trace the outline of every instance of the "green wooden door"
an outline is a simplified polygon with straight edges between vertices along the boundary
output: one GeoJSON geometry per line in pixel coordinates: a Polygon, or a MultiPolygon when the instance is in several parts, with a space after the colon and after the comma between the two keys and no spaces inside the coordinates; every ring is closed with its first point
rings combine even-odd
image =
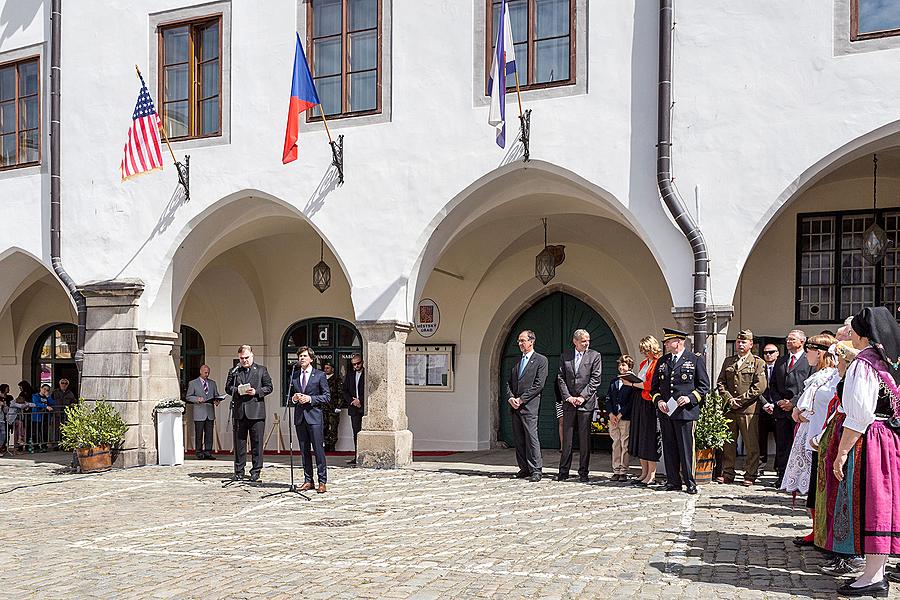
{"type": "Polygon", "coordinates": [[[560,448],[560,443],[555,408],[557,395],[556,381],[561,353],[572,346],[572,333],[579,328],[587,330],[591,337],[591,348],[601,353],[603,377],[599,396],[603,398],[612,376],[616,373],[616,362],[620,354],[620,349],[609,326],[599,314],[582,301],[563,292],[556,292],[539,300],[518,318],[507,335],[502,358],[499,384],[500,423],[498,438],[513,446],[510,411],[506,394],[506,382],[511,370],[521,357],[516,341],[519,331],[530,329],[536,333],[536,351],[548,357],[549,371],[542,396],[538,429],[542,448],[560,448]]]}

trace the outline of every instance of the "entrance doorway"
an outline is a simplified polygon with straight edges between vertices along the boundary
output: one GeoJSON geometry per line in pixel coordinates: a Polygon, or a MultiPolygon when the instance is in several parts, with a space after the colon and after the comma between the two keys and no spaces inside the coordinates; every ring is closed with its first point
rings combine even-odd
{"type": "Polygon", "coordinates": [[[620,348],[610,327],[600,315],[584,302],[564,292],[556,292],[538,300],[517,319],[507,334],[502,357],[499,387],[500,419],[498,437],[510,446],[514,445],[511,424],[511,415],[506,395],[506,381],[513,366],[519,362],[521,355],[516,342],[518,333],[527,329],[534,330],[536,337],[535,350],[548,358],[548,374],[541,400],[538,428],[542,448],[559,448],[560,444],[555,407],[557,396],[556,381],[561,353],[572,346],[572,333],[579,328],[587,330],[591,337],[591,348],[602,354],[602,380],[598,395],[602,399],[616,370],[616,362],[620,354],[620,348]]]}
{"type": "Polygon", "coordinates": [[[80,386],[76,364],[74,360],[77,342],[77,327],[73,324],[60,324],[48,327],[38,338],[33,349],[32,360],[32,383],[36,392],[41,384],[49,384],[52,389],[56,388],[59,380],[64,377],[69,380],[70,384],[69,388],[78,398],[80,386]]]}

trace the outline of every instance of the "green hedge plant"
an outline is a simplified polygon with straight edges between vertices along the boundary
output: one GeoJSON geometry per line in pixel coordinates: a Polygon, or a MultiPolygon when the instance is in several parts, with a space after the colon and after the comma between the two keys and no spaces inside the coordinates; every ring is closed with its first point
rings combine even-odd
{"type": "Polygon", "coordinates": [[[61,424],[60,430],[62,439],[61,444],[63,448],[70,450],[78,448],[91,448],[109,445],[116,446],[124,437],[128,427],[119,412],[108,402],[101,400],[96,402],[91,406],[82,400],[65,408],[65,422],[61,424]]]}
{"type": "Polygon", "coordinates": [[[725,401],[715,390],[709,393],[701,407],[695,434],[695,446],[697,450],[718,450],[723,448],[725,443],[732,441],[728,425],[731,420],[725,417],[725,401]]]}

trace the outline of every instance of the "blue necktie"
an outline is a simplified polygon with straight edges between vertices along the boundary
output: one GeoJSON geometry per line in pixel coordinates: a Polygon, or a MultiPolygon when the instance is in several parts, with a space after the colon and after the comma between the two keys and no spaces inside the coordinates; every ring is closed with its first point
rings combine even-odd
{"type": "Polygon", "coordinates": [[[523,374],[527,363],[527,355],[523,355],[521,361],[520,360],[519,373],[519,377],[522,377],[523,374]]]}

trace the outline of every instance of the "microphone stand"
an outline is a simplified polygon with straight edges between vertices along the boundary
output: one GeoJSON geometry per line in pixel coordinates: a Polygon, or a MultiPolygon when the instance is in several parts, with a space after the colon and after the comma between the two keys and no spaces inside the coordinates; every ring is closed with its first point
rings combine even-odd
{"type": "MultiPolygon", "coordinates": [[[[240,365],[236,365],[231,371],[226,382],[226,391],[228,388],[228,380],[232,380],[232,393],[230,413],[230,419],[232,420],[233,442],[233,452],[235,456],[235,463],[237,460],[237,444],[238,440],[237,427],[237,404],[234,395],[235,381],[231,378],[236,378],[237,371],[240,365]]],[[[242,481],[237,479],[231,479],[223,482],[222,488],[224,488],[236,483],[242,483],[242,481]]]]}
{"type": "MultiPolygon", "coordinates": [[[[292,432],[294,427],[293,418],[289,420],[289,447],[290,483],[289,488],[261,496],[265,498],[286,494],[295,494],[311,502],[311,498],[307,496],[300,490],[296,486],[294,481],[293,440],[292,432]]],[[[296,410],[296,406],[291,407],[291,394],[293,383],[293,377],[295,372],[296,362],[292,366],[286,394],[286,403],[285,408],[287,412],[293,412],[286,409],[290,408],[296,410]]]]}

